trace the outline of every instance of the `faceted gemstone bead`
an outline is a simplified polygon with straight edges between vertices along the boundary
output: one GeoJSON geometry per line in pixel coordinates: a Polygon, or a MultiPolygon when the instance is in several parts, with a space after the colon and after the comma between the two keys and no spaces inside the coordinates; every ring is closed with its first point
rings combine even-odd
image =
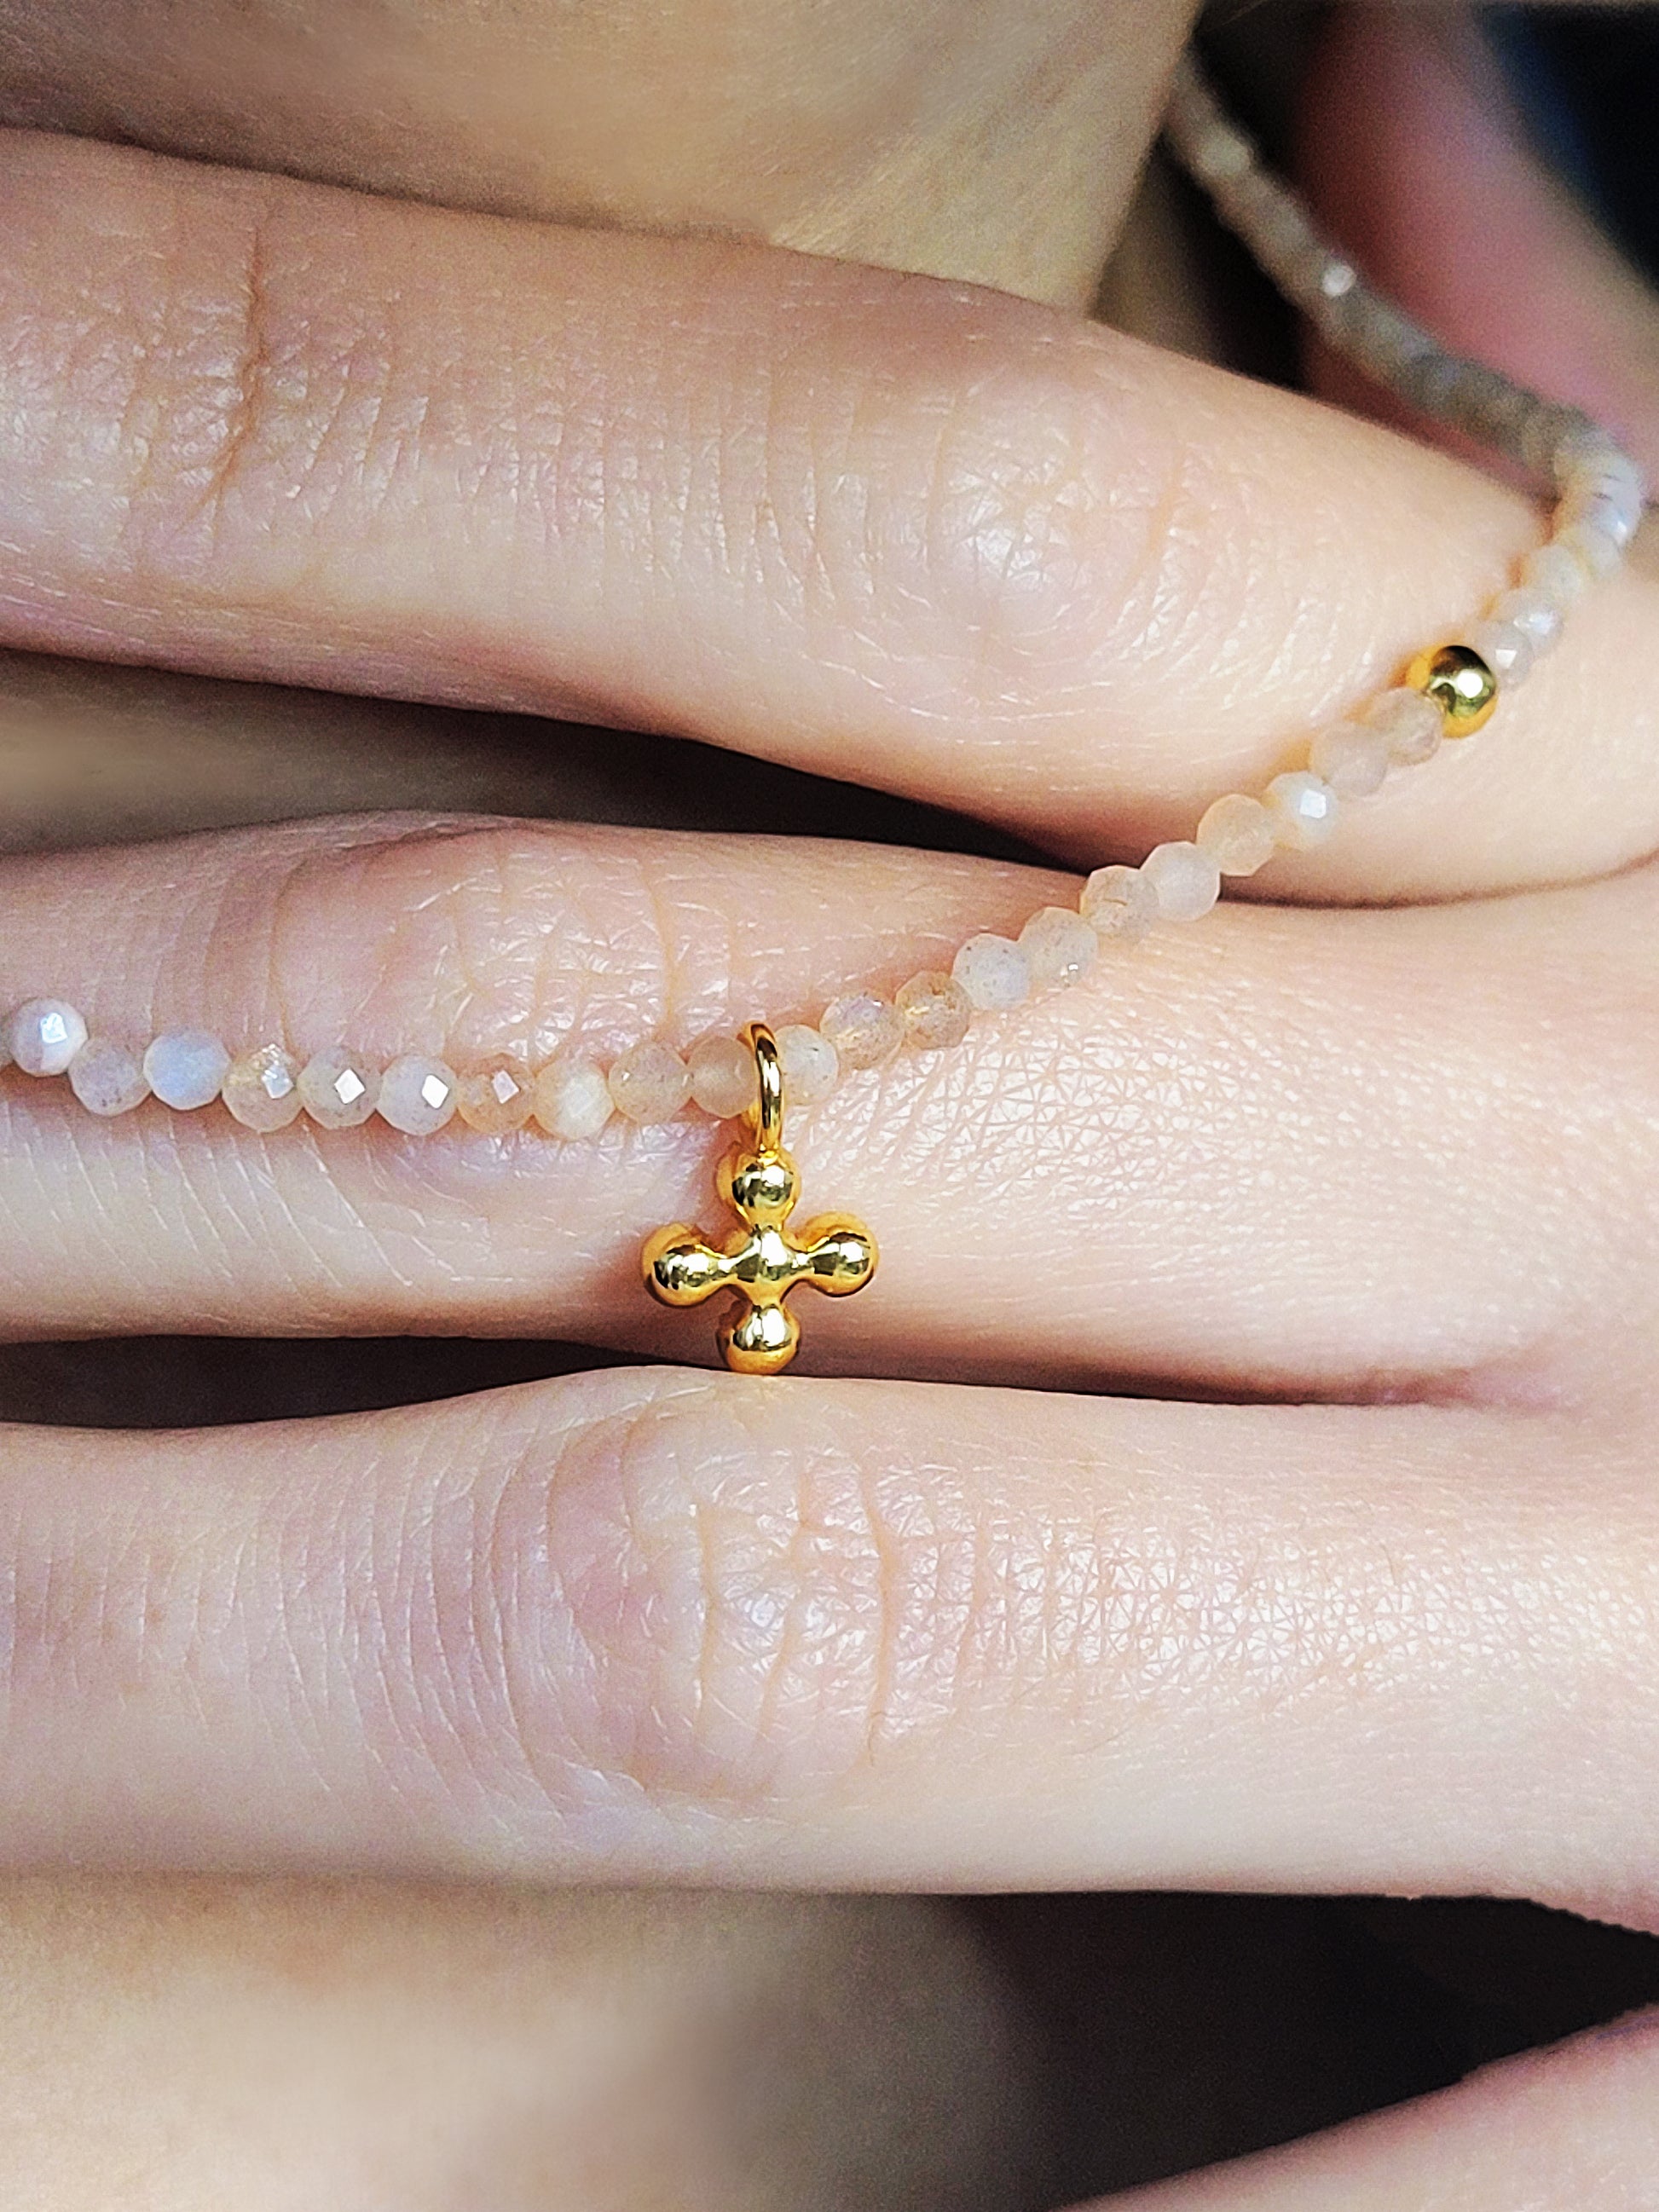
{"type": "Polygon", "coordinates": [[[902,1020],[892,1003],[872,993],[846,994],[826,1006],[818,1025],[821,1035],[834,1048],[841,1070],[854,1071],[881,1066],[891,1059],[902,1042],[904,1031],[902,1020]]]}
{"type": "Polygon", "coordinates": [[[1024,1002],[1030,996],[1032,978],[1027,956],[1018,944],[994,933],[984,933],[969,939],[958,951],[952,966],[952,975],[975,1010],[988,1012],[1006,1010],[1024,1002]]]}
{"type": "Polygon", "coordinates": [[[408,1054],[393,1060],[383,1073],[377,1109],[382,1120],[403,1133],[417,1136],[434,1133],[448,1124],[457,1109],[459,1079],[452,1067],[439,1059],[420,1054],[408,1054]]]}
{"type": "Polygon", "coordinates": [[[1522,584],[1540,592],[1565,614],[1588,592],[1592,580],[1589,572],[1571,551],[1553,541],[1534,550],[1523,561],[1520,574],[1522,584]]]}
{"type": "Polygon", "coordinates": [[[690,1055],[692,1100],[698,1107],[718,1120],[734,1119],[749,1110],[757,1102],[757,1080],[754,1054],[738,1038],[713,1036],[699,1042],[690,1055]]]}
{"type": "Polygon", "coordinates": [[[1366,708],[1364,719],[1367,726],[1382,732],[1388,740],[1391,763],[1399,767],[1422,765],[1435,756],[1443,740],[1444,720],[1436,702],[1409,686],[1399,686],[1384,692],[1366,708]]]}
{"type": "Polygon", "coordinates": [[[1140,869],[1119,864],[1105,866],[1089,876],[1079,901],[1080,915],[1102,939],[1118,937],[1132,939],[1143,936],[1155,926],[1160,916],[1156,892],[1140,869]]]}
{"type": "Polygon", "coordinates": [[[1341,798],[1362,798],[1375,794],[1385,781],[1390,764],[1390,750],[1386,734],[1376,727],[1344,720],[1328,726],[1316,734],[1310,750],[1310,769],[1341,798]]]}
{"type": "Polygon", "coordinates": [[[969,1028],[973,1007],[963,988],[948,974],[928,969],[911,977],[896,994],[895,1006],[904,1023],[907,1042],[915,1048],[926,1051],[950,1048],[961,1042],[969,1028]]]}
{"type": "Polygon", "coordinates": [[[506,1135],[522,1128],[529,1120],[533,1103],[533,1079],[526,1064],[517,1057],[503,1054],[461,1076],[457,1091],[457,1110],[465,1124],[483,1135],[506,1135]]]}
{"type": "Polygon", "coordinates": [[[1565,526],[1586,522],[1604,532],[1621,550],[1627,548],[1641,524],[1644,510],[1640,495],[1630,488],[1595,482],[1571,493],[1562,501],[1558,519],[1565,526]]]}
{"type": "Polygon", "coordinates": [[[231,1057],[220,1037],[203,1030],[181,1030],[164,1033],[152,1041],[143,1057],[143,1073],[155,1097],[173,1110],[199,1110],[218,1099],[231,1065],[231,1057]]]}
{"type": "Polygon", "coordinates": [[[1521,684],[1530,672],[1535,656],[1530,640],[1518,626],[1490,617],[1472,626],[1464,641],[1486,664],[1503,687],[1521,684]]]}
{"type": "Polygon", "coordinates": [[[226,1108],[240,1124],[260,1133],[271,1133],[289,1126],[300,1113],[301,1102],[298,1085],[299,1066],[295,1060],[278,1045],[265,1045],[234,1059],[221,1091],[226,1108]]]}
{"type": "Polygon", "coordinates": [[[840,1077],[840,1060],[836,1048],[818,1030],[806,1024],[786,1024],[775,1032],[787,1103],[806,1105],[819,1102],[831,1095],[840,1077]]]}
{"type": "Polygon", "coordinates": [[[1273,819],[1258,799],[1241,793],[1231,793],[1215,801],[1205,813],[1196,830],[1194,842],[1224,875],[1245,876],[1254,874],[1272,857],[1277,847],[1273,819]]]}
{"type": "Polygon", "coordinates": [[[8,1041],[12,1058],[22,1072],[32,1076],[56,1076],[64,1073],[88,1040],[87,1023],[76,1009],[64,1002],[51,999],[35,999],[22,1005],[9,1018],[8,1041]]]}
{"type": "Polygon", "coordinates": [[[615,1103],[605,1074],[594,1062],[585,1057],[574,1054],[559,1058],[541,1071],[535,1083],[532,1109],[538,1124],[550,1135],[563,1141],[580,1141],[598,1136],[614,1115],[615,1103]]]}
{"type": "Polygon", "coordinates": [[[356,1055],[343,1052],[331,1052],[317,1055],[306,1064],[298,1079],[301,1104],[311,1119],[324,1129],[337,1130],[360,1126],[368,1121],[378,1108],[382,1082],[379,1071],[356,1055]]]}
{"type": "Polygon", "coordinates": [[[1048,906],[1030,918],[1020,933],[1018,945],[1026,959],[1032,985],[1037,988],[1062,988],[1079,979],[1095,965],[1099,957],[1099,939],[1092,927],[1074,909],[1048,906]]]}
{"type": "Polygon", "coordinates": [[[150,1088],[137,1055],[124,1046],[107,1039],[93,1036],[76,1055],[68,1072],[71,1089],[82,1105],[96,1116],[112,1117],[132,1111],[149,1096],[150,1088]]]}
{"type": "Polygon", "coordinates": [[[1504,593],[1492,609],[1492,619],[1512,625],[1528,639],[1535,659],[1552,650],[1562,634],[1565,622],[1559,607],[1543,593],[1522,586],[1504,593]]]}
{"type": "Polygon", "coordinates": [[[1319,777],[1304,770],[1276,776],[1267,788],[1263,800],[1273,819],[1279,846],[1289,850],[1310,850],[1323,843],[1334,830],[1339,808],[1334,793],[1319,777]]]}
{"type": "Polygon", "coordinates": [[[1558,532],[1555,544],[1580,562],[1592,580],[1604,580],[1618,569],[1622,562],[1622,546],[1615,536],[1590,521],[1577,521],[1558,532]]]}
{"type": "Polygon", "coordinates": [[[656,1040],[648,1040],[631,1048],[613,1064],[609,1079],[611,1095],[618,1110],[629,1120],[642,1126],[670,1121],[685,1107],[690,1097],[691,1075],[685,1060],[668,1046],[656,1040]]]}
{"type": "Polygon", "coordinates": [[[1176,841],[1156,847],[1142,864],[1142,872],[1153,888],[1162,918],[1175,922],[1202,918],[1216,906],[1220,894],[1220,872],[1214,860],[1192,842],[1176,841]]]}

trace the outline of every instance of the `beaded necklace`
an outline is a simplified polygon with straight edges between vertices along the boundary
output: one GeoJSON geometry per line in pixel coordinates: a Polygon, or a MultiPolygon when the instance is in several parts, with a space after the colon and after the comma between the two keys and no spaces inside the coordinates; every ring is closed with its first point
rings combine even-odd
{"type": "Polygon", "coordinates": [[[170,1030],[141,1049],[96,1035],[67,1001],[36,997],[15,1010],[0,1033],[0,1060],[31,1077],[62,1077],[89,1112],[119,1116],[153,1097],[178,1112],[221,1104],[247,1129],[273,1133],[305,1115],[328,1131],[380,1120],[409,1136],[434,1133],[453,1121],[494,1137],[534,1126],[562,1143],[593,1139],[617,1116],[638,1126],[667,1121],[689,1108],[744,1128],[718,1170],[717,1189],[738,1225],[718,1241],[679,1223],[650,1237],[641,1260],[646,1288],[664,1304],[684,1308],[727,1293],[718,1341],[728,1365],[746,1374],[777,1373],[795,1356],[800,1326],[785,1301],[802,1284],[839,1296],[863,1290],[877,1271],[875,1238],[851,1216],[829,1215],[792,1231],[799,1176],[783,1144],[784,1103],[822,1101],[844,1076],[880,1067],[903,1051],[933,1053],[959,1045],[975,1019],[1077,981],[1113,946],[1127,946],[1158,925],[1197,921],[1216,905],[1226,878],[1250,877],[1279,852],[1311,850],[1329,837],[1343,809],[1478,731],[1557,640],[1577,599],[1618,568],[1645,511],[1643,473],[1610,435],[1577,409],[1551,404],[1490,368],[1458,357],[1364,280],[1349,258],[1322,235],[1300,198],[1265,167],[1252,140],[1228,117],[1190,53],[1177,68],[1165,130],[1171,149],[1267,273],[1329,343],[1421,414],[1472,434],[1554,488],[1549,533],[1462,636],[1418,655],[1396,684],[1313,736],[1305,767],[1276,775],[1261,792],[1218,797],[1188,839],[1159,844],[1137,866],[1110,865],[1088,877],[1076,908],[1045,907],[1013,939],[981,933],[963,944],[949,969],[920,972],[889,999],[863,989],[836,998],[814,1024],[750,1025],[738,1036],[706,1038],[684,1056],[660,1039],[641,1041],[605,1068],[571,1050],[538,1068],[508,1053],[459,1073],[440,1059],[410,1053],[382,1067],[345,1048],[301,1060],[280,1042],[258,1041],[236,1054],[206,1030],[170,1030]]]}

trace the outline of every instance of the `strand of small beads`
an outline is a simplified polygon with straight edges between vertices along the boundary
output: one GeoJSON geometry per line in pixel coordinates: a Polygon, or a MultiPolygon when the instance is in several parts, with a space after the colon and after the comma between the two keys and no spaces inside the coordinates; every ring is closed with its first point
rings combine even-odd
{"type": "MultiPolygon", "coordinates": [[[[1226,793],[1207,809],[1191,839],[1160,844],[1137,866],[1110,865],[1089,877],[1076,908],[1043,908],[1014,939],[981,933],[961,946],[950,969],[918,973],[890,999],[863,989],[834,1000],[814,1025],[782,1025],[775,1034],[776,1057],[791,1103],[807,1106],[829,1096],[842,1075],[883,1066],[904,1049],[936,1052],[962,1042],[975,1013],[1000,1012],[1085,975],[1107,941],[1133,941],[1161,922],[1193,921],[1214,908],[1226,878],[1251,876],[1278,853],[1310,850],[1328,838],[1343,808],[1486,725],[1499,702],[1557,643],[1569,612],[1592,585],[1616,570],[1644,514],[1642,471],[1607,434],[1577,410],[1551,404],[1486,367],[1459,358],[1367,284],[1222,108],[1190,56],[1174,85],[1167,131],[1173,149],[1268,272],[1331,343],[1424,414],[1474,434],[1556,488],[1550,532],[1462,637],[1419,655],[1398,684],[1313,736],[1305,767],[1274,776],[1259,793],[1226,793]]],[[[183,1029],[139,1046],[89,1032],[82,1014],[62,999],[38,998],[16,1009],[0,1031],[0,1060],[33,1077],[63,1076],[91,1113],[119,1116],[152,1097],[180,1112],[222,1103],[246,1127],[273,1133],[305,1116],[327,1130],[362,1125],[374,1115],[408,1135],[432,1134],[455,1119],[493,1136],[534,1125],[561,1141],[594,1139],[611,1121],[661,1124],[690,1107],[722,1121],[753,1110],[757,1069],[750,1036],[708,1036],[684,1054],[659,1038],[638,1042],[606,1068],[568,1048],[542,1066],[507,1052],[460,1073],[439,1058],[405,1054],[383,1067],[344,1048],[301,1061],[283,1042],[258,1041],[234,1055],[216,1035],[183,1029]]]]}

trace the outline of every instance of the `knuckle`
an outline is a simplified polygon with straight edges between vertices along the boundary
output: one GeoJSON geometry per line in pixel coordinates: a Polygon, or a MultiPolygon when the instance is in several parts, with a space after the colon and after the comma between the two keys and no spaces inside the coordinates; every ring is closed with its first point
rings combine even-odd
{"type": "Polygon", "coordinates": [[[1185,457],[1166,416],[1118,366],[1100,335],[1030,306],[910,282],[878,297],[862,354],[837,387],[817,375],[793,404],[774,404],[773,471],[769,512],[791,517],[791,568],[805,612],[925,665],[954,690],[990,708],[1030,695],[1054,713],[1054,685],[1091,681],[1125,628],[1163,620],[1196,587],[1182,566],[1201,534],[1186,526],[1185,457]],[[817,423],[817,436],[801,441],[797,426],[804,411],[817,423]]]}
{"type": "Polygon", "coordinates": [[[539,1061],[574,1038],[598,1051],[615,1048],[656,1029],[695,1035],[724,1012],[731,991],[733,952],[722,910],[704,896],[679,896],[688,860],[615,838],[525,823],[474,819],[391,821],[306,841],[280,855],[266,929],[246,928],[246,885],[233,880],[226,895],[244,917],[236,939],[256,946],[266,973],[247,978],[241,1001],[283,1009],[286,1029],[322,1049],[345,1038],[367,1052],[429,1051],[457,1060],[510,1048],[539,1061]]]}
{"type": "Polygon", "coordinates": [[[732,1392],[704,1382],[596,1422],[563,1445],[553,1472],[528,1462],[505,1510],[524,1534],[501,1548],[510,1561],[507,1610],[544,1623],[540,1638],[512,1638],[510,1705],[526,1723],[534,1759],[551,1739],[583,1771],[597,1771],[651,1798],[758,1805],[814,1788],[858,1763],[870,1738],[890,1596],[883,1550],[849,1471],[833,1454],[800,1458],[768,1443],[732,1392]]]}

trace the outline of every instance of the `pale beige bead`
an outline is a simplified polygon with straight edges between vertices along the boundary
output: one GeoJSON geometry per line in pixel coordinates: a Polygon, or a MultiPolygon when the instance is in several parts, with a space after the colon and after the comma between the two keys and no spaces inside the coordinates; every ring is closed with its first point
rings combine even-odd
{"type": "Polygon", "coordinates": [[[1279,775],[1269,782],[1263,800],[1274,822],[1278,842],[1284,849],[1306,851],[1324,844],[1334,829],[1340,805],[1329,786],[1310,772],[1298,771],[1279,775]]]}
{"type": "Polygon", "coordinates": [[[283,1048],[273,1044],[258,1048],[233,1059],[221,1092],[227,1109],[242,1125],[260,1133],[271,1133],[289,1126],[299,1115],[301,1103],[298,1085],[299,1065],[283,1048]]]}
{"type": "Polygon", "coordinates": [[[143,1072],[155,1097],[172,1109],[184,1111],[198,1110],[218,1100],[231,1065],[230,1055],[217,1036],[199,1029],[165,1032],[152,1042],[144,1055],[143,1072]]]}
{"type": "Polygon", "coordinates": [[[1398,767],[1420,766],[1434,757],[1444,738],[1444,719],[1437,703],[1410,686],[1398,686],[1382,693],[1364,710],[1364,724],[1382,732],[1388,740],[1390,761],[1398,767]]]}
{"type": "Polygon", "coordinates": [[[1032,980],[1029,963],[1020,945],[994,933],[982,933],[969,939],[959,950],[952,964],[952,976],[977,1011],[1003,1011],[1019,1005],[1030,996],[1032,980]]]}
{"type": "Polygon", "coordinates": [[[8,1028],[8,1042],[12,1059],[24,1073],[38,1078],[63,1075],[88,1040],[88,1027],[81,1012],[65,1002],[51,999],[37,999],[26,1002],[11,1016],[8,1028]]]}
{"type": "Polygon", "coordinates": [[[1571,491],[1562,501],[1556,516],[1557,530],[1584,521],[1606,532],[1621,550],[1628,547],[1641,526],[1644,505],[1635,491],[1598,482],[1571,491]]]}
{"type": "Polygon", "coordinates": [[[115,1042],[94,1036],[78,1051],[68,1071],[70,1086],[78,1101],[88,1111],[101,1117],[114,1117],[134,1110],[149,1094],[150,1088],[137,1054],[115,1042]]]}
{"type": "Polygon", "coordinates": [[[623,1054],[611,1066],[609,1079],[611,1095],[619,1112],[628,1120],[641,1126],[659,1124],[673,1119],[690,1102],[691,1078],[686,1061],[670,1047],[658,1040],[647,1040],[623,1054]]]}
{"type": "Polygon", "coordinates": [[[903,1023],[896,1008],[888,1001],[871,993],[845,994],[826,1007],[817,1026],[821,1034],[836,1052],[839,1067],[845,1072],[883,1066],[894,1056],[903,1039],[903,1023]]]}
{"type": "Polygon", "coordinates": [[[540,1072],[534,1087],[532,1110],[537,1122],[550,1136],[567,1142],[586,1140],[599,1135],[615,1114],[615,1102],[605,1074],[592,1060],[575,1054],[558,1058],[540,1072]]]}
{"type": "Polygon", "coordinates": [[[524,1127],[530,1117],[533,1097],[533,1079],[524,1060],[511,1054],[496,1056],[461,1075],[457,1090],[457,1110],[463,1122],[479,1134],[507,1135],[524,1127]]]}
{"type": "Polygon", "coordinates": [[[1502,688],[1511,688],[1523,682],[1531,670],[1535,655],[1530,641],[1518,625],[1489,617],[1473,625],[1462,641],[1487,665],[1502,688]]]}
{"type": "Polygon", "coordinates": [[[1155,894],[1160,915],[1170,922],[1198,920],[1212,910],[1220,896],[1220,872],[1214,860],[1192,842],[1175,841],[1154,848],[1142,864],[1142,871],[1155,894]]]}
{"type": "Polygon", "coordinates": [[[459,1079],[447,1063],[427,1055],[408,1054],[393,1060],[384,1072],[377,1109],[381,1119],[400,1133],[420,1137],[435,1133],[448,1124],[457,1110],[459,1079]]]}
{"type": "Polygon", "coordinates": [[[1092,927],[1073,908],[1050,906],[1033,915],[1022,928],[1018,945],[1026,958],[1033,988],[1064,988],[1080,979],[1097,963],[1101,943],[1092,927]]]}
{"type": "Polygon", "coordinates": [[[799,1024],[781,1026],[775,1035],[787,1103],[810,1105],[830,1097],[839,1079],[840,1065],[836,1050],[817,1028],[799,1024]]]}
{"type": "Polygon", "coordinates": [[[1580,562],[1593,580],[1604,580],[1618,570],[1623,562],[1623,549],[1618,538],[1611,531],[1588,520],[1571,523],[1557,533],[1554,543],[1580,562]]]}
{"type": "Polygon", "coordinates": [[[904,1023],[906,1040],[915,1049],[927,1051],[950,1048],[962,1042],[970,1024],[973,1007],[966,994],[951,975],[940,971],[927,969],[909,979],[896,994],[895,1005],[904,1023]]]}
{"type": "Polygon", "coordinates": [[[311,1120],[325,1129],[337,1131],[365,1124],[377,1109],[381,1085],[380,1073],[371,1064],[352,1054],[337,1051],[314,1055],[301,1071],[297,1082],[301,1105],[311,1120]]]}
{"type": "Polygon", "coordinates": [[[699,1042],[690,1055],[692,1101],[702,1110],[720,1121],[736,1119],[755,1107],[758,1098],[757,1068],[753,1053],[739,1038],[712,1036],[699,1042]]]}
{"type": "Polygon", "coordinates": [[[1199,824],[1194,842],[1225,876],[1249,876],[1257,872],[1273,855],[1277,847],[1273,820],[1258,799],[1241,793],[1230,793],[1218,799],[1208,808],[1199,824]]]}
{"type": "Polygon", "coordinates": [[[1564,619],[1560,608],[1543,593],[1522,586],[1504,593],[1492,605],[1492,619],[1514,626],[1529,641],[1535,659],[1552,650],[1563,633],[1564,619]]]}
{"type": "Polygon", "coordinates": [[[1531,551],[1523,561],[1520,574],[1522,585],[1540,592],[1565,614],[1576,605],[1591,587],[1589,571],[1568,550],[1553,541],[1531,551]]]}
{"type": "Polygon", "coordinates": [[[1085,884],[1079,903],[1081,915],[1101,938],[1139,939],[1151,930],[1159,919],[1157,896],[1140,869],[1115,863],[1092,872],[1085,884]]]}
{"type": "Polygon", "coordinates": [[[1310,749],[1310,770],[1342,798],[1363,798],[1375,794],[1383,785],[1391,763],[1389,740],[1382,731],[1355,722],[1346,721],[1333,724],[1317,733],[1310,749]]]}

